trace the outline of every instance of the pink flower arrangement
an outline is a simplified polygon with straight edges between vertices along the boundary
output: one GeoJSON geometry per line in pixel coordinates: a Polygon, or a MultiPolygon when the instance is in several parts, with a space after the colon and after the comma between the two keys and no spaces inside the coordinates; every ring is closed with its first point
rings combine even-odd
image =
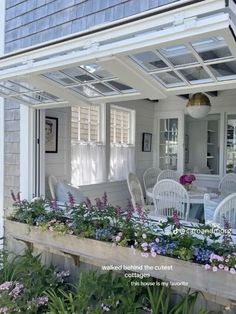
{"type": "Polygon", "coordinates": [[[190,174],[185,174],[187,175],[182,175],[179,180],[179,182],[183,185],[187,185],[192,184],[192,182],[196,180],[196,177],[194,175],[190,174]]]}

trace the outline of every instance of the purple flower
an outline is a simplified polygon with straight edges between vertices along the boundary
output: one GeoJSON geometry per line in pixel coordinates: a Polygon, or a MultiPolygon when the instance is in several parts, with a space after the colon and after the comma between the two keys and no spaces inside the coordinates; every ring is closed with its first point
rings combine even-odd
{"type": "Polygon", "coordinates": [[[22,192],[18,192],[16,196],[17,202],[20,203],[21,203],[20,193],[22,192]]]}
{"type": "Polygon", "coordinates": [[[230,272],[231,274],[235,274],[236,272],[234,268],[230,268],[230,272]]]}
{"type": "Polygon", "coordinates": [[[103,204],[100,198],[97,198],[95,199],[96,203],[96,207],[100,210],[103,208],[103,204]]]}
{"type": "Polygon", "coordinates": [[[102,197],[102,201],[103,207],[106,207],[108,205],[107,194],[105,191],[104,194],[102,197]]]}
{"type": "Polygon", "coordinates": [[[139,207],[138,203],[136,209],[138,215],[141,216],[142,212],[142,209],[140,205],[139,207]]]}
{"type": "Polygon", "coordinates": [[[92,210],[92,205],[91,201],[87,196],[85,202],[85,203],[89,210],[92,210]]]}
{"type": "Polygon", "coordinates": [[[17,200],[13,190],[11,190],[11,196],[14,202],[17,202],[17,200]]]}
{"type": "Polygon", "coordinates": [[[11,312],[8,312],[11,310],[7,307],[5,305],[4,307],[0,307],[0,313],[6,314],[11,312]]]}
{"type": "Polygon", "coordinates": [[[74,195],[73,197],[72,193],[68,192],[67,195],[68,193],[68,204],[70,209],[74,206],[75,202],[74,195]]]}
{"type": "Polygon", "coordinates": [[[118,205],[115,209],[116,215],[119,216],[120,216],[121,212],[121,209],[118,205]]]}
{"type": "Polygon", "coordinates": [[[175,209],[173,212],[173,216],[172,217],[174,221],[175,227],[179,229],[180,227],[180,222],[177,211],[175,209]]]}
{"type": "Polygon", "coordinates": [[[57,210],[58,208],[57,200],[56,199],[52,199],[50,203],[50,208],[53,210],[57,210]]]}

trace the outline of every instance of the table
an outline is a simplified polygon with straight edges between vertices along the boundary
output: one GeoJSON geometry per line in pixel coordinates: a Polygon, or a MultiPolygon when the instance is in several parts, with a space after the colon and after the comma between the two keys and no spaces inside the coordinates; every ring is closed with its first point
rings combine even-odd
{"type": "MultiPolygon", "coordinates": [[[[204,204],[204,194],[209,193],[215,196],[216,199],[219,196],[215,193],[212,192],[216,191],[210,188],[201,188],[195,187],[188,191],[189,198],[190,200],[190,204],[204,204]]],[[[148,190],[147,188],[146,194],[148,197],[153,198],[153,188],[149,188],[148,190]]]]}
{"type": "MultiPolygon", "coordinates": [[[[212,221],[213,219],[215,209],[220,202],[223,198],[218,196],[220,195],[215,193],[215,189],[209,188],[207,188],[193,187],[188,193],[190,201],[191,209],[190,213],[192,218],[198,219],[198,220],[202,221],[203,219],[203,211],[204,213],[204,220],[207,221],[212,221]],[[212,198],[205,204],[205,208],[203,208],[204,200],[204,194],[207,194],[206,193],[210,194],[212,198]]],[[[148,197],[153,198],[153,188],[149,188],[148,190],[147,188],[146,194],[148,197]]]]}

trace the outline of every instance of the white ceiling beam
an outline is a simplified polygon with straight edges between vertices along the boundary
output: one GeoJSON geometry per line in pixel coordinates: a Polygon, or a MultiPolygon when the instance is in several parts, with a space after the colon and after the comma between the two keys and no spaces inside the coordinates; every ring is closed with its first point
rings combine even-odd
{"type": "Polygon", "coordinates": [[[143,95],[142,95],[139,93],[133,93],[129,94],[121,94],[118,96],[107,96],[101,100],[100,98],[98,99],[93,98],[93,104],[110,103],[120,102],[125,101],[137,100],[138,99],[143,99],[143,95]]]}
{"type": "Polygon", "coordinates": [[[165,99],[166,97],[164,92],[164,88],[149,75],[144,75],[138,71],[138,65],[136,68],[133,61],[129,61],[128,58],[121,57],[121,58],[117,57],[113,57],[105,61],[97,62],[117,77],[123,82],[127,84],[135,89],[140,92],[143,98],[148,98],[153,100],[158,99],[165,99]]]}
{"type": "Polygon", "coordinates": [[[180,87],[168,89],[166,92],[167,94],[167,96],[176,95],[187,94],[199,92],[216,91],[225,90],[236,89],[236,81],[232,81],[226,80],[227,81],[222,81],[216,84],[215,82],[204,84],[200,84],[190,87],[180,87]]]}

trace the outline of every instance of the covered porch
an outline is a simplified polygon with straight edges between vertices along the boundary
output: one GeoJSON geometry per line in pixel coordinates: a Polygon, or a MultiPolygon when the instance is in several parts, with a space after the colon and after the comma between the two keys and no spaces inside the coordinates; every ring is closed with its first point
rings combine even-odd
{"type": "MultiPolygon", "coordinates": [[[[227,173],[236,173],[236,83],[235,4],[232,0],[227,4],[222,0],[208,0],[130,22],[98,31],[96,30],[60,42],[31,49],[1,58],[0,75],[0,93],[7,103],[20,103],[20,185],[21,199],[30,200],[34,197],[46,196],[50,201],[55,198],[50,187],[50,180],[56,179],[56,198],[63,203],[67,201],[68,186],[81,194],[75,196],[87,196],[93,200],[107,193],[109,202],[118,208],[125,209],[131,196],[127,184],[127,177],[130,172],[135,173],[141,183],[144,194],[143,174],[149,168],[155,168],[160,172],[167,169],[174,171],[181,176],[190,172],[196,177],[195,186],[205,191],[216,191],[221,180],[227,173]],[[189,116],[186,106],[189,98],[197,92],[205,93],[211,102],[211,111],[202,119],[195,119],[189,116]]],[[[21,234],[13,231],[14,227],[9,222],[6,226],[6,233],[27,243],[25,231],[21,234]]],[[[193,218],[199,218],[204,224],[203,193],[200,202],[201,208],[195,208],[193,218]]],[[[220,300],[220,294],[218,290],[213,296],[223,305],[228,305],[227,298],[235,301],[236,297],[224,295],[224,300],[220,300]]],[[[63,252],[76,256],[75,252],[63,252]]],[[[37,242],[34,237],[31,243],[37,242]]]]}

